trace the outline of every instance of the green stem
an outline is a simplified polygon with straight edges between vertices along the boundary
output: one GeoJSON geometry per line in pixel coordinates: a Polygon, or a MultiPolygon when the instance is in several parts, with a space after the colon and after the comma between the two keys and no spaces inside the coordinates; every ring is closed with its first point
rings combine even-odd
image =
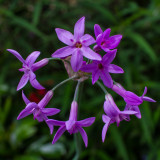
{"type": "Polygon", "coordinates": [[[75,158],[74,156],[73,160],[78,160],[80,155],[80,144],[79,146],[80,142],[79,144],[78,134],[76,132],[74,135],[75,142],[76,152],[75,158]]]}
{"type": "Polygon", "coordinates": [[[62,60],[59,58],[46,58],[49,60],[62,60]]]}
{"type": "Polygon", "coordinates": [[[76,101],[78,100],[78,96],[79,88],[81,81],[79,79],[75,90],[75,91],[73,100],[76,101]]]}
{"type": "Polygon", "coordinates": [[[109,94],[108,93],[104,86],[98,81],[96,82],[103,91],[105,94],[109,94]]]}
{"type": "Polygon", "coordinates": [[[71,80],[77,77],[78,76],[73,76],[61,82],[54,87],[52,88],[52,92],[53,91],[62,85],[70,80],[71,80]]]}

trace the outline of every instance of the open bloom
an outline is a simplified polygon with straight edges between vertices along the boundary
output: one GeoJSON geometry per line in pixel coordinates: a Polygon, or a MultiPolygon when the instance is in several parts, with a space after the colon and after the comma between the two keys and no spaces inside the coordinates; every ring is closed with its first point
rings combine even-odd
{"type": "Polygon", "coordinates": [[[95,34],[96,38],[96,43],[98,44],[94,47],[95,51],[98,51],[102,49],[107,52],[112,49],[116,48],[119,44],[121,39],[122,39],[122,35],[118,35],[110,36],[111,29],[109,28],[107,29],[103,32],[99,25],[97,24],[95,24],[94,29],[95,34]]]}
{"type": "Polygon", "coordinates": [[[99,55],[89,48],[90,45],[94,43],[95,43],[95,41],[93,37],[91,35],[87,34],[84,35],[85,24],[85,17],[81,17],[76,23],[74,27],[74,35],[68,31],[58,28],[55,29],[59,40],[69,46],[67,46],[59,49],[52,54],[52,57],[59,58],[63,58],[72,55],[71,60],[71,65],[74,71],[77,72],[80,68],[82,66],[83,60],[83,56],[89,59],[96,60],[101,60],[101,56],[99,55]]]}
{"type": "MultiPolygon", "coordinates": [[[[25,110],[24,108],[20,113],[17,118],[17,120],[21,119],[31,114],[33,114],[34,118],[35,119],[36,119],[40,122],[48,120],[47,116],[51,116],[56,114],[60,112],[60,110],[55,108],[44,108],[48,103],[52,97],[53,96],[53,92],[52,91],[48,91],[41,101],[38,104],[34,102],[30,102],[22,91],[22,97],[24,101],[26,104],[25,110]]],[[[49,125],[50,131],[52,134],[53,130],[53,126],[51,125],[49,125]]]]}
{"type": "Polygon", "coordinates": [[[79,69],[85,72],[92,72],[92,84],[94,84],[99,78],[100,76],[104,84],[105,85],[110,88],[113,86],[113,81],[109,73],[124,73],[123,69],[116,65],[110,63],[114,60],[114,59],[116,55],[117,50],[116,49],[111,51],[110,50],[107,54],[106,53],[103,57],[101,61],[96,61],[96,60],[94,61],[90,64],[83,65],[81,69],[79,69]]]}
{"type": "Polygon", "coordinates": [[[41,85],[39,83],[36,79],[36,75],[34,74],[34,70],[35,71],[44,66],[48,63],[48,59],[46,58],[38,62],[34,63],[40,54],[40,52],[39,51],[35,51],[30,54],[26,59],[25,61],[20,54],[16,51],[11,49],[7,49],[7,51],[8,51],[18,58],[23,64],[21,69],[18,70],[25,73],[24,74],[21,79],[18,85],[17,90],[17,91],[21,89],[27,84],[28,80],[29,80],[32,86],[37,89],[43,89],[45,88],[41,85]]]}
{"type": "Polygon", "coordinates": [[[132,115],[137,113],[136,111],[132,111],[128,110],[120,111],[116,104],[115,103],[111,95],[109,94],[108,94],[105,96],[106,100],[104,103],[104,111],[106,114],[107,115],[103,114],[102,117],[102,119],[105,124],[102,131],[102,141],[104,142],[107,130],[108,130],[109,125],[115,122],[117,123],[117,126],[119,126],[120,121],[124,120],[129,121],[128,116],[128,115],[132,115]]]}
{"type": "Polygon", "coordinates": [[[52,143],[53,144],[57,141],[66,130],[71,134],[73,134],[79,132],[81,133],[79,134],[81,134],[86,147],[87,147],[88,143],[88,139],[87,135],[85,131],[82,127],[87,127],[93,124],[91,123],[94,123],[95,119],[95,117],[88,118],[80,121],[77,121],[77,119],[78,105],[76,101],[73,101],[71,105],[70,116],[69,115],[69,120],[64,122],[64,121],[51,120],[47,120],[47,124],[55,126],[60,126],[60,127],[55,135],[53,140],[52,143]]]}

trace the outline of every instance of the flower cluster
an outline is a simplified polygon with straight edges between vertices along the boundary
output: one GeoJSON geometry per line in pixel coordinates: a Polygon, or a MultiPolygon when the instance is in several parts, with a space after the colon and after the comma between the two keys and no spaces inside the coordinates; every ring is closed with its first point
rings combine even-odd
{"type": "Polygon", "coordinates": [[[78,91],[81,82],[86,80],[92,77],[92,84],[97,83],[102,90],[104,91],[105,95],[105,101],[103,106],[105,114],[102,115],[102,119],[105,124],[102,130],[102,140],[104,143],[108,127],[113,123],[117,123],[117,127],[122,120],[130,121],[130,116],[134,114],[137,118],[141,118],[141,113],[139,107],[139,105],[143,103],[143,101],[155,102],[154,100],[144,95],[147,93],[147,87],[145,87],[144,92],[140,97],[132,92],[126,90],[119,84],[113,81],[110,74],[120,74],[124,73],[122,68],[112,63],[116,56],[117,52],[117,47],[122,39],[122,35],[118,35],[110,36],[111,31],[110,27],[103,32],[99,25],[95,24],[94,28],[95,38],[88,34],[84,34],[85,28],[85,17],[81,17],[76,23],[74,27],[74,35],[70,32],[63,29],[57,28],[55,29],[59,40],[68,46],[66,46],[57,50],[52,54],[52,58],[45,58],[40,61],[35,63],[36,60],[40,54],[40,51],[35,51],[28,56],[25,61],[22,57],[17,51],[10,49],[7,50],[19,59],[22,63],[22,68],[18,70],[24,73],[17,87],[17,91],[23,88],[29,80],[31,85],[38,90],[45,89],[36,79],[35,71],[48,64],[49,60],[62,60],[67,71],[69,76],[69,78],[61,82],[57,85],[47,92],[40,102],[31,102],[25,95],[22,90],[22,96],[26,106],[20,113],[17,118],[17,120],[21,119],[33,113],[33,118],[38,120],[38,122],[44,121],[48,126],[52,135],[54,126],[60,126],[56,133],[53,139],[53,144],[58,140],[65,131],[67,131],[71,134],[76,134],[74,133],[80,132],[81,135],[86,147],[87,147],[88,143],[88,139],[87,134],[83,128],[83,127],[87,127],[93,124],[95,120],[95,117],[87,118],[83,120],[77,120],[78,110],[78,91]],[[61,121],[53,119],[49,119],[48,116],[52,116],[60,112],[60,109],[54,108],[45,108],[51,99],[54,93],[54,90],[69,80],[73,80],[78,81],[73,100],[71,104],[70,114],[69,119],[65,121],[61,121]],[[123,111],[120,111],[113,99],[111,95],[107,92],[106,87],[110,88],[119,95],[123,98],[126,104],[123,111]],[[89,47],[94,44],[93,49],[89,47]],[[102,80],[103,84],[100,81],[102,80]]]}

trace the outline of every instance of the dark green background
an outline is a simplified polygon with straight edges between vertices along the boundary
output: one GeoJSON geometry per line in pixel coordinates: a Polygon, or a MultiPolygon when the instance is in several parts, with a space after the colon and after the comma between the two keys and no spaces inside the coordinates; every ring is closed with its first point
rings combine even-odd
{"type": "MultiPolygon", "coordinates": [[[[98,24],[104,29],[111,27],[112,31],[111,34],[122,34],[123,38],[119,46],[116,58],[113,63],[120,66],[124,69],[125,73],[121,75],[116,75],[112,74],[113,79],[123,85],[126,89],[134,92],[140,96],[143,92],[144,87],[148,86],[148,91],[147,95],[155,99],[157,103],[152,103],[144,102],[140,107],[142,118],[140,120],[133,116],[130,122],[122,121],[118,129],[114,123],[109,127],[104,144],[101,140],[101,133],[103,124],[101,117],[103,111],[104,93],[95,85],[93,87],[90,80],[85,81],[81,88],[81,95],[79,105],[79,119],[83,119],[92,116],[96,116],[96,121],[92,126],[85,129],[88,135],[89,141],[88,148],[85,148],[80,135],[78,133],[81,149],[80,159],[97,160],[160,160],[160,106],[159,102],[160,92],[160,27],[160,0],[97,0],[29,0],[0,0],[0,160],[41,160],[64,159],[71,160],[75,155],[75,145],[74,136],[70,135],[66,132],[55,145],[51,144],[53,137],[49,133],[47,125],[33,120],[32,115],[17,122],[16,118],[19,113],[25,106],[21,96],[21,91],[16,92],[16,88],[22,74],[17,70],[21,67],[21,63],[13,55],[6,51],[8,48],[17,50],[25,59],[34,50],[42,51],[39,60],[45,57],[50,57],[53,51],[65,45],[58,40],[55,32],[55,28],[59,27],[73,32],[73,28],[76,21],[82,16],[86,16],[86,28],[85,32],[94,35],[94,24],[98,24]]],[[[69,111],[74,92],[75,82],[69,82],[56,90],[53,98],[47,107],[61,108],[61,113],[53,118],[63,120],[68,120],[69,111]]],[[[62,62],[56,61],[50,61],[48,65],[36,72],[37,78],[39,82],[49,89],[67,77],[67,75],[62,62]]],[[[108,89],[113,96],[117,105],[123,111],[124,105],[123,99],[108,89]]],[[[27,96],[37,91],[29,84],[23,89],[27,96]]]]}

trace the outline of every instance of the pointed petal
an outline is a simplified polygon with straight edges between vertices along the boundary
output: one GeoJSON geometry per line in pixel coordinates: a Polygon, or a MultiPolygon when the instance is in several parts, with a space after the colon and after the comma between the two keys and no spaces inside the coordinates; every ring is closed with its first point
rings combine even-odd
{"type": "Polygon", "coordinates": [[[33,64],[36,60],[40,54],[40,52],[39,51],[35,51],[33,52],[27,57],[26,62],[27,65],[32,66],[33,64]]]}
{"type": "Polygon", "coordinates": [[[27,83],[29,79],[29,74],[24,74],[20,80],[20,81],[17,87],[17,91],[24,87],[27,83]]]}
{"type": "Polygon", "coordinates": [[[82,45],[88,46],[94,43],[96,43],[95,39],[90,35],[88,34],[83,35],[80,39],[80,43],[81,41],[82,45]]]}
{"type": "Polygon", "coordinates": [[[80,121],[77,121],[76,124],[81,127],[87,127],[93,124],[95,120],[95,117],[91,117],[80,121]]]}
{"type": "Polygon", "coordinates": [[[99,34],[96,38],[96,43],[99,44],[97,45],[101,47],[101,43],[103,42],[103,33],[99,34]]]}
{"type": "Polygon", "coordinates": [[[117,47],[119,44],[122,38],[122,35],[116,35],[109,37],[108,41],[109,39],[110,43],[109,49],[113,49],[117,47]]]}
{"type": "Polygon", "coordinates": [[[21,119],[31,114],[32,114],[32,109],[38,106],[37,105],[37,104],[33,102],[32,102],[28,104],[25,109],[23,109],[20,113],[17,118],[17,120],[21,119]]]}
{"type": "Polygon", "coordinates": [[[101,56],[97,53],[92,50],[88,47],[83,46],[81,49],[83,56],[84,56],[89,59],[101,61],[99,60],[102,60],[101,56]]]}
{"type": "Polygon", "coordinates": [[[80,40],[78,39],[80,38],[84,35],[85,25],[85,17],[83,17],[79,19],[76,23],[74,27],[74,37],[76,40],[80,40]]]}
{"type": "Polygon", "coordinates": [[[137,114],[137,112],[132,110],[123,110],[125,111],[120,111],[120,114],[130,115],[137,114]]]}
{"type": "Polygon", "coordinates": [[[56,114],[60,112],[60,109],[54,108],[43,108],[42,110],[42,114],[43,113],[47,116],[51,116],[56,114]]]}
{"type": "Polygon", "coordinates": [[[33,64],[31,68],[33,72],[43,67],[48,64],[49,60],[46,58],[45,58],[40,61],[33,64]]]}
{"type": "Polygon", "coordinates": [[[143,96],[142,100],[144,101],[153,102],[157,102],[155,100],[149,97],[145,96],[143,96]]]}
{"type": "Polygon", "coordinates": [[[30,102],[26,96],[25,95],[22,89],[22,97],[26,105],[30,103],[30,102]]]}
{"type": "Polygon", "coordinates": [[[110,118],[104,114],[103,113],[102,118],[103,122],[106,123],[112,119],[110,118]]]}
{"type": "Polygon", "coordinates": [[[144,91],[141,97],[144,97],[147,92],[147,87],[145,85],[144,91]]]}
{"type": "Polygon", "coordinates": [[[76,52],[73,53],[71,59],[71,63],[72,69],[76,72],[80,69],[83,63],[83,57],[82,53],[80,49],[77,49],[76,52]]]}
{"type": "Polygon", "coordinates": [[[98,69],[92,73],[92,84],[96,84],[94,83],[99,79],[100,73],[98,69]]]}
{"type": "Polygon", "coordinates": [[[52,55],[53,58],[61,58],[66,57],[73,54],[76,50],[76,48],[68,46],[61,48],[55,51],[52,55]]]}
{"type": "Polygon", "coordinates": [[[57,28],[55,30],[59,40],[64,43],[70,46],[72,46],[73,45],[75,40],[74,41],[74,37],[72,33],[63,29],[57,28]]]}
{"type": "Polygon", "coordinates": [[[49,120],[46,121],[47,124],[55,126],[60,126],[65,125],[65,122],[63,121],[61,121],[49,119],[49,120]]]}
{"type": "Polygon", "coordinates": [[[103,32],[103,37],[104,39],[108,39],[110,35],[111,29],[109,28],[107,29],[103,32]]]}
{"type": "MultiPolygon", "coordinates": [[[[138,118],[141,119],[141,113],[138,106],[125,105],[127,106],[125,107],[124,111],[133,111],[138,112],[134,115],[138,118]]],[[[130,120],[129,116],[127,116],[127,120],[128,118],[130,120]]]]}
{"type": "Polygon", "coordinates": [[[53,134],[54,126],[50,124],[49,124],[46,122],[49,128],[50,132],[50,134],[53,134]]]}
{"type": "Polygon", "coordinates": [[[102,142],[106,141],[105,140],[105,137],[110,123],[110,120],[112,119],[108,118],[102,130],[102,142]]]}
{"type": "Polygon", "coordinates": [[[116,74],[120,73],[124,73],[123,69],[120,67],[116,65],[112,64],[111,63],[108,67],[108,72],[113,73],[118,73],[116,74]]]}
{"type": "Polygon", "coordinates": [[[101,70],[100,75],[101,78],[105,86],[108,86],[106,87],[111,88],[113,85],[113,81],[109,73],[104,70],[101,70]]]}
{"type": "Polygon", "coordinates": [[[94,27],[94,31],[96,38],[99,34],[103,33],[103,32],[99,25],[97,24],[95,24],[94,27]]]}
{"type": "Polygon", "coordinates": [[[85,131],[82,127],[77,126],[77,128],[79,131],[82,137],[85,144],[85,147],[89,146],[88,145],[88,139],[87,135],[85,131]]]}
{"type": "Polygon", "coordinates": [[[85,65],[81,65],[83,66],[80,68],[81,71],[88,72],[88,73],[92,72],[99,67],[97,67],[97,64],[96,64],[93,62],[93,63],[85,65]]]}
{"type": "Polygon", "coordinates": [[[104,62],[105,66],[106,66],[112,62],[116,56],[117,49],[110,51],[103,56],[102,61],[104,62]]]}
{"type": "Polygon", "coordinates": [[[73,121],[77,121],[78,105],[79,104],[75,101],[73,101],[71,105],[70,113],[69,120],[73,121]]]}
{"type": "Polygon", "coordinates": [[[47,92],[43,98],[38,104],[38,105],[40,108],[44,108],[49,102],[53,96],[53,91],[51,90],[47,92]]]}
{"type": "Polygon", "coordinates": [[[24,64],[26,64],[25,60],[24,60],[20,54],[16,51],[11,49],[7,49],[7,51],[8,51],[13,54],[13,55],[17,57],[17,59],[18,59],[24,64]]]}
{"type": "Polygon", "coordinates": [[[52,142],[53,145],[61,136],[66,130],[66,127],[65,126],[61,126],[56,133],[52,142]]]}

